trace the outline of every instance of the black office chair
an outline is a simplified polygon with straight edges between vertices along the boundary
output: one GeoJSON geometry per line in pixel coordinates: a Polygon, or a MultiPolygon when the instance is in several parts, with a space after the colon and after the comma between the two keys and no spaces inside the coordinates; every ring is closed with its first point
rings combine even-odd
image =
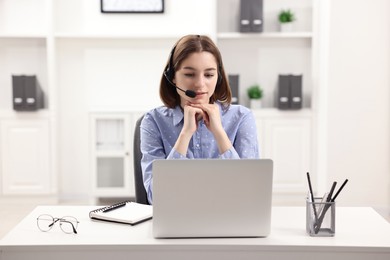
{"type": "Polygon", "coordinates": [[[146,204],[148,205],[149,203],[147,198],[147,194],[145,189],[143,181],[143,177],[141,165],[141,161],[142,155],[140,147],[140,125],[144,115],[137,120],[134,132],[133,156],[134,173],[135,195],[135,199],[137,203],[146,204]]]}

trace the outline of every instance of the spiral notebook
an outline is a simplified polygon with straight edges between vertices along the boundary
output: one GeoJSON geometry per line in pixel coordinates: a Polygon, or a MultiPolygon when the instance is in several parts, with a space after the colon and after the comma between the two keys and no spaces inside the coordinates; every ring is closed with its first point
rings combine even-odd
{"type": "Polygon", "coordinates": [[[107,221],[127,224],[134,225],[147,220],[151,219],[153,215],[153,208],[151,205],[147,205],[129,201],[126,201],[118,203],[112,205],[96,209],[89,212],[89,216],[91,219],[107,221]]]}

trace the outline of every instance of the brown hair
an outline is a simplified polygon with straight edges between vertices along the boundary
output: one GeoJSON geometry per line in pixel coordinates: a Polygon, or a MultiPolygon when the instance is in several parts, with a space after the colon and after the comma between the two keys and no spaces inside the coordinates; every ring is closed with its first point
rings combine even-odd
{"type": "Polygon", "coordinates": [[[160,82],[160,97],[165,106],[173,108],[180,104],[180,97],[175,87],[167,80],[165,76],[168,76],[170,81],[174,78],[174,74],[180,66],[183,61],[193,53],[206,51],[212,54],[216,59],[218,67],[218,77],[219,77],[217,85],[213,94],[208,102],[213,103],[218,100],[222,103],[224,107],[228,107],[230,105],[232,96],[230,88],[224,69],[221,55],[217,47],[214,43],[208,36],[200,35],[186,35],[177,41],[172,50],[160,82]]]}

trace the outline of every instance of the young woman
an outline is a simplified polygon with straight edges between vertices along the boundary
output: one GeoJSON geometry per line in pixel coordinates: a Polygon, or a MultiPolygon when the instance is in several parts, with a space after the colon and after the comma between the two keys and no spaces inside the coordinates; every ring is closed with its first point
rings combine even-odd
{"type": "Polygon", "coordinates": [[[187,35],[178,40],[175,46],[172,50],[160,83],[160,96],[164,106],[158,107],[146,113],[141,124],[141,151],[143,156],[141,161],[144,183],[148,196],[149,204],[153,202],[152,189],[152,162],[156,159],[182,159],[205,158],[235,159],[244,158],[259,158],[259,152],[255,121],[253,115],[250,110],[243,106],[237,105],[231,105],[231,93],[219,50],[209,37],[200,35],[187,35]]]}

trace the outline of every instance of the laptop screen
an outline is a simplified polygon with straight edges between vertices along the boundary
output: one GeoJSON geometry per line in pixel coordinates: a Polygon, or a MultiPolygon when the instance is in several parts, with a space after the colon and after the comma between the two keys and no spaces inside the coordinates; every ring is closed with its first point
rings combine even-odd
{"type": "Polygon", "coordinates": [[[267,236],[270,232],[270,224],[272,197],[273,161],[268,159],[234,159],[230,160],[214,159],[192,159],[190,160],[156,160],[153,164],[153,233],[155,237],[238,237],[267,236]]]}

